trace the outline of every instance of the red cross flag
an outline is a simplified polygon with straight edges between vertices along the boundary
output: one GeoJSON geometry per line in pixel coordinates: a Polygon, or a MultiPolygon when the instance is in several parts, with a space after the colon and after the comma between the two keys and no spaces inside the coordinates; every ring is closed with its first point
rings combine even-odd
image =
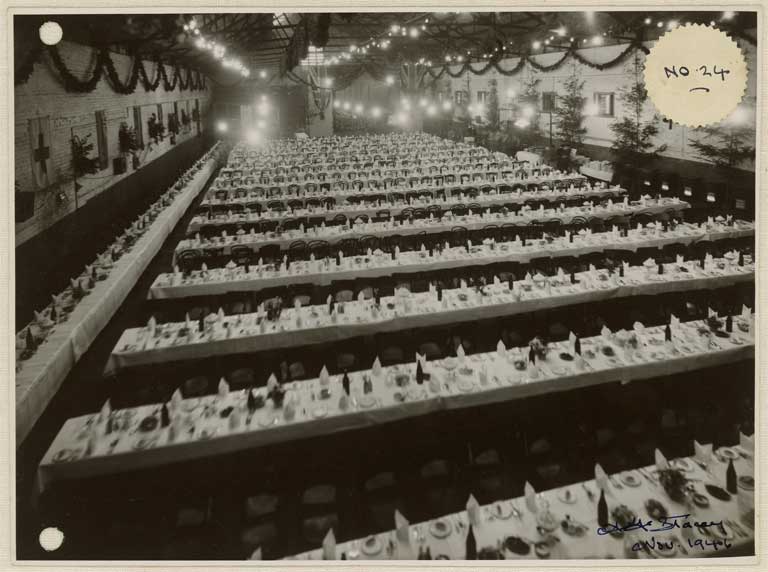
{"type": "Polygon", "coordinates": [[[30,144],[30,153],[31,163],[35,185],[35,190],[42,190],[54,183],[56,178],[52,162],[51,131],[51,125],[50,116],[29,119],[28,127],[30,144]]]}

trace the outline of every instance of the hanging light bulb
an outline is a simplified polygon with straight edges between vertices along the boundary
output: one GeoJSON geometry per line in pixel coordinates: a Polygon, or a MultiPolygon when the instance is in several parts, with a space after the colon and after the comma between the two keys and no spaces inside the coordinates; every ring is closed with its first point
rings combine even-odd
{"type": "Polygon", "coordinates": [[[374,106],[371,111],[372,117],[376,118],[380,117],[381,113],[381,109],[379,107],[375,106],[374,106]]]}
{"type": "Polygon", "coordinates": [[[567,34],[567,30],[563,25],[556,30],[556,34],[561,37],[563,37],[567,34]]]}
{"type": "Polygon", "coordinates": [[[445,100],[442,105],[442,107],[444,111],[448,111],[451,109],[452,105],[450,100],[445,100]]]}
{"type": "Polygon", "coordinates": [[[533,50],[537,50],[541,48],[541,42],[537,40],[532,43],[533,50]]]}
{"type": "Polygon", "coordinates": [[[344,102],[343,105],[343,109],[345,110],[349,110],[351,106],[352,105],[348,102],[344,102]]]}
{"type": "Polygon", "coordinates": [[[259,76],[261,79],[265,79],[267,77],[267,73],[266,70],[260,70],[259,75],[259,76]]]}
{"type": "Polygon", "coordinates": [[[359,104],[356,104],[354,109],[355,113],[359,114],[363,114],[362,113],[364,109],[362,104],[358,103],[359,104]]]}
{"type": "Polygon", "coordinates": [[[644,23],[645,25],[649,25],[653,22],[652,21],[650,17],[646,17],[648,18],[645,18],[644,23]]]}
{"type": "Polygon", "coordinates": [[[394,24],[390,27],[390,30],[392,33],[396,33],[400,31],[400,26],[396,24],[394,24]]]}
{"type": "Polygon", "coordinates": [[[387,75],[385,78],[385,83],[388,85],[393,85],[394,83],[394,77],[391,75],[387,75]]]}
{"type": "Polygon", "coordinates": [[[411,27],[409,31],[409,34],[411,38],[417,38],[419,35],[419,29],[415,27],[411,27]]]}
{"type": "Polygon", "coordinates": [[[341,102],[339,100],[335,100],[333,104],[333,107],[337,109],[341,106],[341,102]]]}
{"type": "Polygon", "coordinates": [[[603,37],[599,35],[597,35],[592,38],[592,44],[598,46],[603,44],[603,37]]]}

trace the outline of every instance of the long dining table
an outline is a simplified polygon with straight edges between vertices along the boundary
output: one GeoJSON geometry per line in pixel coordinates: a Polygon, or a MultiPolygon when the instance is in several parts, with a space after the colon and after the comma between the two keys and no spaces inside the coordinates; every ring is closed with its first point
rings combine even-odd
{"type": "Polygon", "coordinates": [[[322,371],[317,378],[283,384],[283,404],[277,407],[264,386],[253,390],[255,396],[249,411],[246,390],[231,391],[222,379],[217,394],[183,400],[178,392],[169,403],[169,426],[159,424],[160,403],[113,411],[106,407],[100,412],[66,420],[38,466],[39,486],[44,489],[59,479],[78,479],[159,466],[272,444],[364,428],[440,411],[477,406],[611,382],[647,379],[741,361],[754,356],[754,317],[747,308],[733,318],[733,333],[725,333],[707,321],[680,322],[671,327],[671,341],[665,341],[665,327],[643,327],[637,323],[633,332],[608,332],[581,340],[581,355],[577,354],[569,341],[548,344],[545,358],[530,362],[527,347],[505,348],[500,342],[496,351],[421,362],[427,379],[418,384],[415,363],[383,367],[375,363],[371,369],[349,373],[350,388],[347,396],[340,377],[322,371]]]}
{"type": "MultiPolygon", "coordinates": [[[[209,189],[207,196],[201,203],[201,207],[220,207],[254,205],[264,208],[276,201],[286,202],[295,199],[318,199],[323,200],[332,199],[337,202],[347,202],[350,198],[397,193],[401,194],[412,193],[427,194],[435,197],[439,194],[454,196],[468,189],[478,190],[489,186],[492,192],[498,192],[507,187],[514,188],[521,185],[525,186],[532,184],[543,186],[563,182],[572,185],[576,184],[580,185],[585,181],[581,175],[554,175],[542,177],[530,177],[523,179],[479,179],[464,183],[432,184],[416,184],[412,186],[398,185],[385,185],[379,179],[364,179],[365,185],[356,187],[350,184],[349,188],[337,188],[334,182],[309,181],[317,186],[314,190],[303,188],[304,184],[288,183],[277,185],[254,185],[242,192],[237,192],[236,188],[230,189],[216,187],[209,189]],[[228,196],[221,198],[216,196],[224,193],[228,196]],[[330,188],[320,188],[327,183],[330,188]],[[382,184],[371,185],[375,181],[382,184]],[[269,190],[279,187],[279,191],[269,190]],[[257,192],[256,188],[263,189],[257,192]],[[292,190],[294,184],[296,189],[292,190]]],[[[558,194],[563,196],[565,189],[557,189],[558,194]]]]}
{"type": "Polygon", "coordinates": [[[522,209],[516,213],[489,212],[456,215],[446,212],[439,218],[428,218],[405,221],[391,220],[380,222],[368,222],[356,221],[352,224],[326,226],[280,231],[256,232],[253,228],[247,233],[243,231],[233,235],[207,238],[195,236],[180,241],[174,252],[174,264],[181,253],[188,250],[214,251],[224,256],[231,254],[233,246],[244,246],[254,250],[267,245],[276,245],[285,250],[295,241],[338,240],[368,236],[384,237],[394,235],[408,236],[421,233],[432,234],[448,232],[457,227],[462,227],[468,231],[480,230],[489,225],[528,225],[532,223],[557,220],[565,225],[578,218],[594,218],[627,217],[639,214],[657,215],[669,211],[680,211],[690,207],[690,203],[674,198],[662,198],[639,201],[634,205],[626,201],[601,205],[545,209],[542,204],[539,209],[522,209]]]}
{"type": "Polygon", "coordinates": [[[738,266],[734,256],[727,259],[710,259],[701,269],[699,261],[664,264],[664,274],[657,274],[657,264],[651,260],[641,266],[626,266],[623,278],[606,270],[590,270],[575,274],[576,285],[565,275],[548,277],[538,274],[510,283],[495,282],[478,289],[466,287],[416,293],[400,290],[392,296],[381,297],[379,305],[374,299],[361,298],[335,306],[321,305],[287,308],[273,321],[261,307],[257,312],[225,316],[222,310],[203,319],[203,324],[188,321],[163,323],[125,330],[113,349],[105,368],[107,374],[128,368],[158,363],[185,361],[215,356],[246,353],[330,342],[381,333],[487,319],[570,305],[588,303],[624,297],[724,287],[754,280],[754,262],[738,266]]]}
{"type": "Polygon", "coordinates": [[[63,323],[57,323],[33,356],[22,363],[15,380],[15,420],[17,445],[23,441],[73,366],[87,350],[120,306],[180,219],[203,189],[217,168],[217,158],[211,158],[194,176],[181,193],[177,194],[170,205],[160,213],[143,236],[136,241],[130,251],[115,262],[105,280],[97,281],[86,297],[81,300],[63,323]]]}
{"type": "Polygon", "coordinates": [[[204,227],[210,227],[258,224],[262,222],[282,222],[297,218],[325,219],[327,223],[340,214],[353,219],[360,216],[374,217],[383,212],[396,218],[407,209],[438,207],[441,211],[450,210],[458,206],[474,205],[483,208],[502,205],[521,205],[528,201],[544,202],[557,204],[573,200],[603,200],[620,196],[627,191],[618,187],[606,188],[588,188],[558,191],[512,192],[499,192],[483,193],[476,196],[460,194],[446,199],[430,196],[407,200],[396,199],[358,204],[336,204],[332,206],[306,206],[299,208],[267,209],[259,212],[245,211],[212,212],[211,207],[221,203],[211,202],[201,204],[201,208],[209,208],[209,212],[198,214],[192,218],[188,227],[188,234],[198,232],[204,227]]]}
{"type": "Polygon", "coordinates": [[[232,292],[255,291],[298,284],[309,284],[322,287],[341,280],[383,278],[398,273],[419,273],[507,262],[528,263],[532,258],[571,256],[578,256],[613,249],[636,251],[640,248],[661,247],[672,244],[690,245],[700,241],[714,241],[754,236],[754,222],[736,220],[733,226],[715,222],[701,226],[690,223],[683,223],[667,230],[653,228],[629,229],[625,237],[614,231],[592,233],[574,234],[573,243],[567,237],[555,237],[550,241],[543,239],[530,240],[524,245],[515,241],[473,245],[469,248],[459,246],[431,252],[425,250],[403,251],[393,260],[390,254],[379,251],[365,255],[344,257],[337,262],[329,259],[301,260],[292,261],[288,268],[281,264],[249,265],[237,265],[232,261],[226,267],[191,271],[186,275],[180,271],[159,274],[148,291],[148,299],[161,300],[200,296],[215,296],[232,292]]]}
{"type": "Polygon", "coordinates": [[[480,559],[493,557],[506,560],[639,559],[699,558],[743,554],[755,541],[754,449],[739,445],[717,447],[709,457],[699,454],[662,461],[656,464],[622,471],[515,498],[498,499],[485,505],[476,504],[469,498],[465,510],[412,524],[405,520],[393,529],[342,542],[326,542],[324,546],[285,558],[296,561],[335,560],[413,560],[428,549],[433,560],[467,560],[466,542],[470,523],[480,559]],[[685,499],[672,499],[660,483],[659,470],[669,468],[679,471],[693,489],[685,499]],[[707,487],[726,488],[728,462],[732,459],[739,478],[737,492],[721,499],[712,496],[707,487]],[[611,516],[607,527],[598,524],[597,503],[601,489],[604,493],[610,514],[621,514],[620,518],[611,516]],[[667,509],[667,519],[648,509],[647,502],[652,499],[667,509]],[[690,497],[693,493],[708,504],[692,509],[690,497]],[[632,525],[632,514],[646,526],[632,525]]]}

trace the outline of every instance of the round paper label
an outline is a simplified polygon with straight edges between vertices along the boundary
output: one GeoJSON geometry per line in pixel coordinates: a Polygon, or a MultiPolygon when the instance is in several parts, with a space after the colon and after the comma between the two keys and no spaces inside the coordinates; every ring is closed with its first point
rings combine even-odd
{"type": "Polygon", "coordinates": [[[738,45],[721,31],[709,26],[695,24],[678,27],[666,33],[650,51],[645,63],[644,77],[649,96],[659,112],[667,118],[684,125],[695,127],[717,123],[733,112],[742,99],[746,88],[747,68],[745,59],[738,45]]]}

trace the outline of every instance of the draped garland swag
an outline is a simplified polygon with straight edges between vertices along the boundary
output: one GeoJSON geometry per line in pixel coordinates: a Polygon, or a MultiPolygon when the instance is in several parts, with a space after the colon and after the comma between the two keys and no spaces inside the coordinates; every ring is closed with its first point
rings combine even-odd
{"type": "Polygon", "coordinates": [[[156,59],[154,78],[150,80],[140,55],[134,55],[131,71],[128,78],[124,83],[119,77],[110,53],[107,49],[101,49],[93,53],[94,64],[89,79],[81,80],[74,76],[67,67],[56,46],[45,46],[39,45],[29,53],[28,57],[15,73],[14,82],[16,86],[24,84],[30,79],[34,66],[45,51],[62,80],[66,91],[80,93],[91,93],[105,74],[110,85],[115,92],[121,94],[134,94],[139,81],[146,92],[156,91],[161,84],[165,91],[173,91],[178,86],[181,91],[205,90],[206,86],[206,77],[197,71],[186,68],[186,78],[181,69],[174,65],[172,76],[169,80],[165,65],[160,57],[156,59]]]}

